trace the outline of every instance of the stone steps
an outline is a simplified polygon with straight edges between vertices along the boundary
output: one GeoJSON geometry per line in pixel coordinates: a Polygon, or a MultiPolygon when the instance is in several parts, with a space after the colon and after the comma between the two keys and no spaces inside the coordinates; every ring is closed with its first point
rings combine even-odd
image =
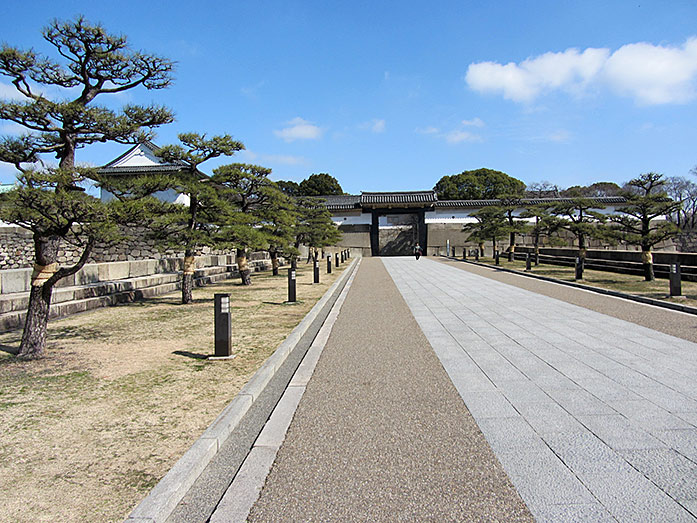
{"type": "MultiPolygon", "coordinates": [[[[54,288],[49,316],[53,319],[97,308],[135,301],[175,291],[181,288],[181,272],[154,274],[143,276],[64,287],[54,288]]],[[[29,291],[0,295],[0,333],[23,327],[29,298],[29,291]]],[[[194,286],[203,286],[240,276],[236,265],[214,266],[197,269],[194,274],[194,286]]],[[[271,269],[271,260],[255,260],[248,263],[255,272],[271,269]]]]}

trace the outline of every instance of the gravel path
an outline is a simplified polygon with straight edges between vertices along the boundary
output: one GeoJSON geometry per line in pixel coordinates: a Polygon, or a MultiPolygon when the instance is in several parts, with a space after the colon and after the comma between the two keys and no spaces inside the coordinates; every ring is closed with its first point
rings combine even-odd
{"type": "Polygon", "coordinates": [[[532,521],[530,514],[511,484],[410,312],[379,258],[365,258],[362,264],[293,421],[260,497],[249,516],[251,521],[413,520],[418,521],[532,521]]]}

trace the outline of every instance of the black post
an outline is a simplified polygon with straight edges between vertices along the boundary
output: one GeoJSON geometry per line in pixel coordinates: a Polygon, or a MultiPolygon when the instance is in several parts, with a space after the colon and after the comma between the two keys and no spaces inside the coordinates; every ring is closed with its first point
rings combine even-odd
{"type": "Polygon", "coordinates": [[[467,261],[467,248],[465,248],[467,247],[463,248],[463,260],[467,261]]]}
{"type": "Polygon", "coordinates": [[[475,251],[475,261],[479,262],[479,250],[478,247],[475,251]]]}
{"type": "Polygon", "coordinates": [[[677,259],[675,262],[670,264],[670,273],[669,277],[670,281],[670,296],[682,296],[681,285],[681,267],[680,263],[677,259]]]}
{"type": "Polygon", "coordinates": [[[314,276],[313,283],[317,284],[320,283],[320,276],[319,261],[315,259],[314,264],[314,276]]]}
{"type": "Polygon", "coordinates": [[[500,265],[500,253],[497,249],[495,252],[495,265],[500,265]]]}
{"type": "Polygon", "coordinates": [[[338,253],[336,253],[335,256],[335,267],[337,267],[338,268],[340,264],[340,258],[338,253]]]}
{"type": "Polygon", "coordinates": [[[531,260],[530,253],[526,253],[526,271],[530,271],[531,269],[531,260]]]}
{"type": "Polygon", "coordinates": [[[327,258],[327,274],[331,274],[332,270],[332,268],[331,255],[328,255],[327,258]]]}
{"type": "Polygon", "coordinates": [[[296,269],[291,267],[288,271],[288,302],[296,302],[296,269]]]}
{"type": "Polygon", "coordinates": [[[230,299],[230,294],[222,293],[215,293],[214,298],[215,330],[214,339],[215,337],[215,352],[214,357],[218,358],[231,356],[232,343],[231,328],[230,299]]]}
{"type": "Polygon", "coordinates": [[[577,257],[575,263],[575,279],[578,280],[583,280],[584,262],[583,258],[577,257]]]}

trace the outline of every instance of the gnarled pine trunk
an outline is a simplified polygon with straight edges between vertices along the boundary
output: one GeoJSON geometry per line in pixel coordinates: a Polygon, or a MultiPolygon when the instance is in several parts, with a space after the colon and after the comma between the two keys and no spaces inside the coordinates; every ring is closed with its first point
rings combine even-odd
{"type": "Polygon", "coordinates": [[[192,294],[194,282],[195,261],[195,257],[192,251],[186,249],[185,254],[182,276],[182,304],[186,304],[191,303],[193,299],[192,294]]]}
{"type": "Polygon", "coordinates": [[[24,358],[37,358],[42,356],[45,348],[46,335],[52,291],[55,281],[48,281],[57,271],[57,259],[60,240],[58,236],[45,236],[35,233],[33,238],[35,251],[35,264],[32,276],[31,288],[28,307],[22,339],[20,345],[18,356],[24,358]]]}
{"type": "Polygon", "coordinates": [[[280,264],[278,259],[278,255],[277,251],[270,251],[270,256],[272,264],[272,275],[274,276],[278,276],[279,272],[279,266],[280,264]]]}
{"type": "Polygon", "coordinates": [[[251,271],[249,268],[246,249],[238,249],[237,254],[237,262],[242,284],[245,285],[252,285],[251,275],[251,271]]]}
{"type": "Polygon", "coordinates": [[[642,262],[644,273],[645,281],[651,281],[655,280],[654,268],[652,252],[649,250],[642,250],[642,262]]]}

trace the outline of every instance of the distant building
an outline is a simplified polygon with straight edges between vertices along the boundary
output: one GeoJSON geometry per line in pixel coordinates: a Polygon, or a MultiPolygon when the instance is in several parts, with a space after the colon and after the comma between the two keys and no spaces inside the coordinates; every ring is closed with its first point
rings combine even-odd
{"type": "MultiPolygon", "coordinates": [[[[149,141],[134,146],[123,154],[102,167],[98,168],[98,173],[109,176],[139,176],[151,174],[168,174],[189,168],[186,162],[169,163],[164,161],[154,153],[160,148],[151,142],[149,141]]],[[[188,195],[178,193],[172,189],[154,194],[164,201],[189,205],[189,199],[188,195]]],[[[115,197],[111,192],[101,189],[101,201],[109,201],[115,197]]],[[[207,175],[200,173],[203,177],[207,175]]]]}
{"type": "MultiPolygon", "coordinates": [[[[429,255],[444,253],[447,245],[457,248],[459,253],[467,244],[468,232],[463,230],[464,224],[476,222],[472,214],[482,208],[497,204],[499,200],[438,200],[435,191],[412,191],[408,192],[363,192],[359,195],[322,196],[329,211],[342,234],[341,246],[361,251],[365,256],[390,255],[410,255],[415,243],[419,243],[429,255]]],[[[613,214],[617,206],[626,202],[622,197],[594,197],[601,212],[613,214]]],[[[523,205],[570,201],[566,198],[552,198],[534,199],[521,199],[523,205]]],[[[515,214],[522,212],[522,207],[515,214]]]]}

